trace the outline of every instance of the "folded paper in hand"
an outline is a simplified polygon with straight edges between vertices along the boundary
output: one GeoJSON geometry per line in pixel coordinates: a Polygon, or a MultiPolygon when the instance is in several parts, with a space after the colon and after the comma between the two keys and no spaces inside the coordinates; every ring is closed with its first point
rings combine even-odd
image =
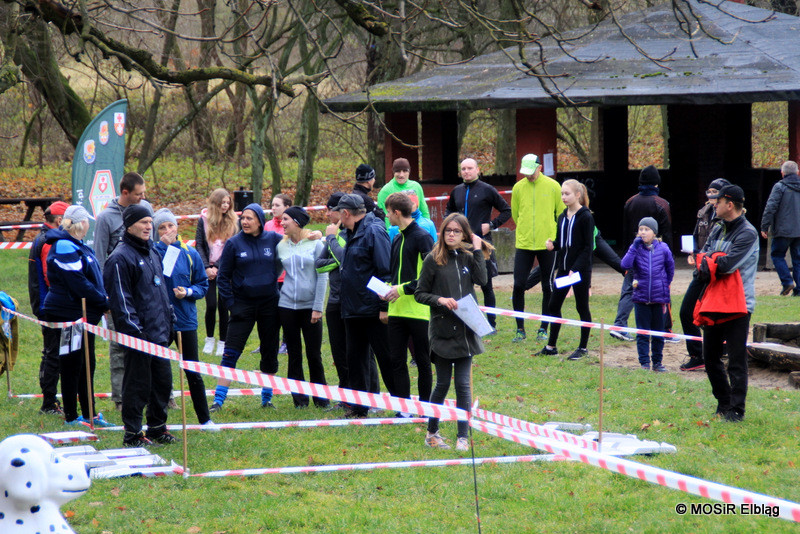
{"type": "Polygon", "coordinates": [[[386,296],[392,288],[384,282],[377,278],[373,276],[369,281],[366,287],[371,290],[377,294],[382,297],[386,296]]]}
{"type": "Polygon", "coordinates": [[[458,307],[453,312],[472,330],[477,334],[482,337],[489,334],[493,329],[483,313],[479,308],[477,302],[470,293],[457,301],[458,307]]]}

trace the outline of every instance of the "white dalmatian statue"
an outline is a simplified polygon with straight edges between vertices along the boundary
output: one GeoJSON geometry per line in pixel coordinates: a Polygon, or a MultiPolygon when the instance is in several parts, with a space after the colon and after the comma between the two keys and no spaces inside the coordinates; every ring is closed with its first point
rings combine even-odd
{"type": "Polygon", "coordinates": [[[91,485],[84,463],[56,457],[53,447],[38,435],[21,434],[8,437],[0,443],[0,532],[4,534],[29,534],[74,533],[61,514],[60,506],[86,493],[91,485]]]}

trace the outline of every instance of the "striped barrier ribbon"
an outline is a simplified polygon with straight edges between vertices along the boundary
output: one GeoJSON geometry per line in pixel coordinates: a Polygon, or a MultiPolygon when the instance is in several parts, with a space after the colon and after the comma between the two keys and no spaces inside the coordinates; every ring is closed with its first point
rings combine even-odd
{"type": "Polygon", "coordinates": [[[65,328],[73,325],[78,324],[84,323],[84,320],[81,318],[75,321],[69,322],[48,322],[39,320],[21,313],[14,310],[9,309],[5,307],[1,307],[3,312],[4,311],[40,325],[43,326],[55,329],[61,328],[65,328]]]}
{"type": "Polygon", "coordinates": [[[395,468],[430,467],[458,466],[463,465],[502,464],[510,463],[564,460],[556,455],[550,454],[537,455],[481,458],[466,458],[439,460],[431,460],[375,463],[305,466],[272,468],[225,470],[188,475],[192,477],[206,477],[251,476],[271,474],[286,474],[365,470],[395,468]]]}
{"type": "MultiPolygon", "coordinates": [[[[229,389],[227,395],[228,396],[246,396],[261,395],[261,389],[229,389]]],[[[11,398],[42,398],[43,394],[12,394],[11,398]]],[[[97,392],[93,394],[95,398],[111,398],[112,394],[105,392],[97,392]]],[[[213,397],[215,394],[215,390],[205,390],[206,396],[213,397]]],[[[181,392],[178,390],[173,390],[173,396],[180,396],[181,392]]],[[[184,396],[191,396],[191,392],[186,389],[183,393],[184,396]]],[[[274,393],[280,394],[289,393],[274,389],[274,393]]],[[[61,395],[60,393],[55,395],[60,399],[61,395]]]]}
{"type": "MultiPolygon", "coordinates": [[[[392,417],[390,418],[348,419],[316,420],[273,421],[226,423],[216,423],[213,427],[197,424],[186,424],[185,429],[190,430],[208,431],[227,430],[272,429],[299,428],[311,428],[357,426],[378,426],[427,423],[427,418],[404,418],[392,417]]],[[[124,426],[113,426],[111,427],[99,427],[94,430],[109,431],[124,431],[124,426]]],[[[185,426],[181,425],[167,425],[167,429],[173,431],[181,431],[185,426]]]]}
{"type": "Polygon", "coordinates": [[[455,420],[466,420],[470,417],[466,410],[409,399],[397,398],[385,393],[376,394],[295,380],[253,371],[244,371],[196,361],[182,360],[180,354],[166,347],[128,335],[87,324],[87,331],[103,337],[107,337],[120,344],[148,354],[176,361],[182,368],[202,374],[249,384],[318,397],[360,405],[415,414],[420,416],[433,417],[446,421],[455,420]]]}
{"type": "Polygon", "coordinates": [[[44,228],[44,224],[40,223],[32,223],[28,224],[4,225],[0,225],[0,231],[16,230],[25,229],[39,229],[44,228]]]}
{"type": "Polygon", "coordinates": [[[480,310],[489,314],[526,319],[558,324],[585,327],[637,334],[676,339],[698,341],[703,341],[702,337],[658,331],[640,329],[590,322],[554,317],[550,316],[483,306],[479,306],[480,310]]]}
{"type": "Polygon", "coordinates": [[[573,461],[578,461],[633,478],[637,478],[643,481],[730,504],[767,506],[776,511],[777,516],[790,521],[800,522],[800,504],[757,493],[704,480],[659,468],[585,449],[581,449],[546,438],[536,436],[484,421],[471,419],[470,424],[473,428],[494,436],[556,454],[573,461]]]}

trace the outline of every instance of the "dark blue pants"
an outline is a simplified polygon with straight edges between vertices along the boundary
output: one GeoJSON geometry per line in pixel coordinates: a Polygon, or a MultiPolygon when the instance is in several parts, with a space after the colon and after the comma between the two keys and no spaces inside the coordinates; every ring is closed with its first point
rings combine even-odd
{"type": "MultiPolygon", "coordinates": [[[[634,305],[636,324],[637,328],[646,330],[659,331],[664,331],[664,308],[665,304],[659,303],[640,303],[636,302],[634,305]]],[[[637,334],[636,340],[639,363],[642,365],[649,365],[652,359],[653,366],[661,364],[663,355],[664,338],[659,336],[653,336],[637,334]]]]}
{"type": "Polygon", "coordinates": [[[776,271],[783,287],[787,287],[795,284],[795,295],[800,294],[800,238],[773,237],[771,248],[771,257],[776,271]],[[790,271],[785,259],[788,250],[790,253],[792,264],[792,270],[790,271]]]}

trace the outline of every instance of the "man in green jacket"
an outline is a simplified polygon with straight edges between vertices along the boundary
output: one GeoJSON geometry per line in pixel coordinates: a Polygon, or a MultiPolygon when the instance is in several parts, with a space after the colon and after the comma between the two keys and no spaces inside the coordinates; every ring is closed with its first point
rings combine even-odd
{"type": "MultiPolygon", "coordinates": [[[[423,217],[430,218],[429,210],[426,203],[422,187],[419,183],[410,179],[410,162],[405,158],[396,158],[392,164],[393,178],[389,182],[382,187],[378,194],[378,207],[386,213],[385,204],[387,198],[390,194],[410,189],[416,193],[419,201],[419,209],[423,217]]],[[[387,229],[390,224],[387,217],[386,221],[387,229]]]]}
{"type": "MultiPolygon", "coordinates": [[[[555,253],[546,249],[547,239],[556,240],[556,220],[565,207],[561,197],[561,187],[559,183],[541,172],[541,165],[537,156],[532,153],[522,157],[520,172],[525,177],[516,183],[512,190],[511,206],[512,217],[516,224],[516,235],[512,303],[514,311],[524,311],[525,285],[527,277],[534,265],[534,261],[538,260],[542,274],[542,315],[549,315],[549,301],[552,288],[552,275],[555,253]]],[[[526,338],[524,319],[516,318],[517,330],[513,341],[520,342],[526,338]]],[[[547,323],[542,322],[537,336],[540,341],[547,338],[547,323]]]]}

